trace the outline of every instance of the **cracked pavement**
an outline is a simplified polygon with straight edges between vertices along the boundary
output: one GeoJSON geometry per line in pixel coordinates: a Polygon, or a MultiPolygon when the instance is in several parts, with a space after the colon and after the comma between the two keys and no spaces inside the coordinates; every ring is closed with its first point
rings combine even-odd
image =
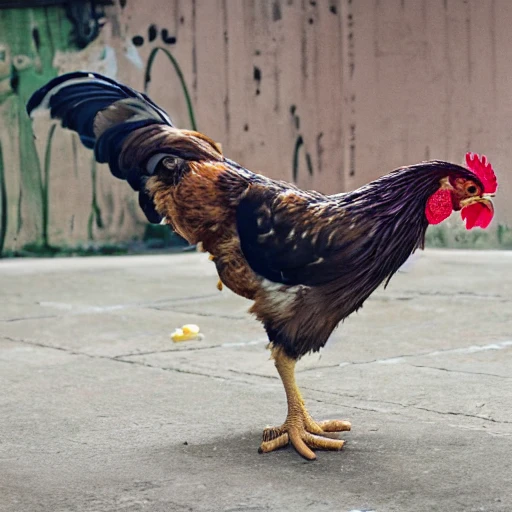
{"type": "Polygon", "coordinates": [[[512,508],[512,252],[426,250],[395,276],[386,290],[379,289],[359,313],[349,318],[337,331],[321,353],[308,356],[299,362],[297,378],[312,415],[318,419],[338,418],[352,421],[353,431],[341,434],[348,442],[342,453],[319,452],[317,462],[305,462],[290,448],[262,456],[257,453],[263,427],[283,422],[286,410],[284,393],[266,349],[266,337],[261,325],[246,313],[250,303],[226,290],[217,293],[214,266],[203,254],[0,261],[0,512],[271,511],[399,511],[510,512],[512,508]],[[206,337],[200,341],[173,343],[168,334],[185,323],[197,323],[206,337]]]}

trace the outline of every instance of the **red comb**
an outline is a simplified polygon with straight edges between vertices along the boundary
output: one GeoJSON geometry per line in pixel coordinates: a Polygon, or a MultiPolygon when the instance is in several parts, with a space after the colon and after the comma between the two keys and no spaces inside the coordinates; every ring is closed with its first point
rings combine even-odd
{"type": "Polygon", "coordinates": [[[491,164],[487,160],[486,156],[467,152],[466,157],[466,163],[468,167],[480,180],[484,186],[484,193],[491,194],[495,193],[497,189],[497,180],[491,164]]]}

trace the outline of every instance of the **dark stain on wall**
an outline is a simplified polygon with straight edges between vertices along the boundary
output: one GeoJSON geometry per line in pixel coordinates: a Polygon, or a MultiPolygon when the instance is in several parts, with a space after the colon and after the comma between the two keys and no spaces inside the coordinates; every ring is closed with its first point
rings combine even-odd
{"type": "Polygon", "coordinates": [[[317,135],[316,140],[316,147],[318,166],[318,171],[322,173],[323,165],[323,155],[325,150],[324,149],[322,142],[323,134],[324,136],[323,132],[321,132],[317,135]]]}
{"type": "Polygon", "coordinates": [[[282,18],[281,9],[281,8],[279,0],[275,0],[272,7],[272,18],[274,22],[279,20],[282,18]]]}
{"type": "Polygon", "coordinates": [[[253,71],[253,79],[255,80],[257,88],[256,89],[256,95],[259,95],[260,93],[260,89],[261,79],[262,77],[260,68],[256,66],[254,66],[253,71]]]}

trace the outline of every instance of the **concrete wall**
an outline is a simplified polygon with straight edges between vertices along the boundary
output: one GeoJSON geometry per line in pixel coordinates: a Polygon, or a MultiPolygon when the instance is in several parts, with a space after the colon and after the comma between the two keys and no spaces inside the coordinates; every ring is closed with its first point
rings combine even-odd
{"type": "Polygon", "coordinates": [[[79,68],[104,72],[150,94],[183,127],[196,127],[221,143],[226,154],[251,169],[328,193],[354,188],[394,168],[433,157],[461,162],[467,150],[488,154],[500,177],[497,221],[512,225],[512,206],[504,199],[512,194],[512,180],[507,170],[512,104],[511,72],[512,50],[512,3],[507,0],[222,0],[122,0],[106,10],[106,21],[97,38],[81,51],[68,38],[74,28],[60,7],[0,11],[0,187],[0,248],[9,253],[30,244],[60,246],[127,241],[142,236],[146,225],[129,187],[111,177],[103,166],[94,166],[91,156],[72,134],[46,124],[37,127],[38,140],[34,144],[22,106],[31,92],[52,76],[79,68]],[[39,45],[34,42],[34,26],[39,28],[39,45]]]}

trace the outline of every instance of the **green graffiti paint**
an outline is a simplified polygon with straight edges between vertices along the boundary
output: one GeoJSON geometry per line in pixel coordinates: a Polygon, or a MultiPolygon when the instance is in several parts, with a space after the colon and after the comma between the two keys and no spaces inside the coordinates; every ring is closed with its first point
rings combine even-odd
{"type": "Polygon", "coordinates": [[[168,58],[172,64],[180,82],[187,105],[190,121],[191,128],[195,131],[197,131],[197,127],[192,103],[190,95],[182,72],[178,62],[168,50],[162,47],[154,47],[150,54],[146,66],[144,84],[144,91],[146,94],[151,78],[151,72],[154,61],[159,51],[163,52],[168,58]]]}
{"type": "MultiPolygon", "coordinates": [[[[11,171],[19,174],[20,187],[18,191],[6,191],[7,200],[17,203],[18,207],[16,233],[34,245],[48,245],[48,192],[50,179],[51,153],[51,136],[46,148],[44,161],[40,160],[34,140],[31,122],[25,111],[25,106],[28,99],[35,90],[57,75],[57,71],[53,66],[53,59],[56,51],[69,49],[71,25],[61,7],[49,7],[45,8],[33,8],[5,9],[0,12],[0,43],[10,50],[4,57],[12,59],[6,66],[10,69],[10,77],[1,77],[10,81],[11,89],[0,98],[0,103],[5,107],[5,111],[13,121],[13,125],[6,128],[0,136],[13,136],[7,130],[15,130],[18,141],[19,150],[16,156],[17,164],[11,171]]],[[[7,225],[6,214],[10,210],[2,205],[0,225],[7,225]]],[[[6,238],[5,231],[3,235],[5,246],[6,238]]]]}
{"type": "Polygon", "coordinates": [[[43,245],[46,247],[50,247],[48,234],[49,222],[49,187],[50,179],[51,157],[52,142],[55,130],[57,125],[55,123],[50,126],[48,134],[44,159],[44,172],[42,182],[42,214],[43,218],[42,233],[43,245]]]}
{"type": "Polygon", "coordinates": [[[0,140],[0,257],[2,256],[4,248],[7,231],[7,193],[5,181],[4,164],[2,145],[0,140]]]}
{"type": "Polygon", "coordinates": [[[104,225],[102,218],[102,213],[97,200],[97,165],[96,161],[93,156],[91,166],[92,194],[91,210],[88,221],[88,237],[89,241],[94,241],[94,223],[96,227],[102,229],[104,225]]]}

